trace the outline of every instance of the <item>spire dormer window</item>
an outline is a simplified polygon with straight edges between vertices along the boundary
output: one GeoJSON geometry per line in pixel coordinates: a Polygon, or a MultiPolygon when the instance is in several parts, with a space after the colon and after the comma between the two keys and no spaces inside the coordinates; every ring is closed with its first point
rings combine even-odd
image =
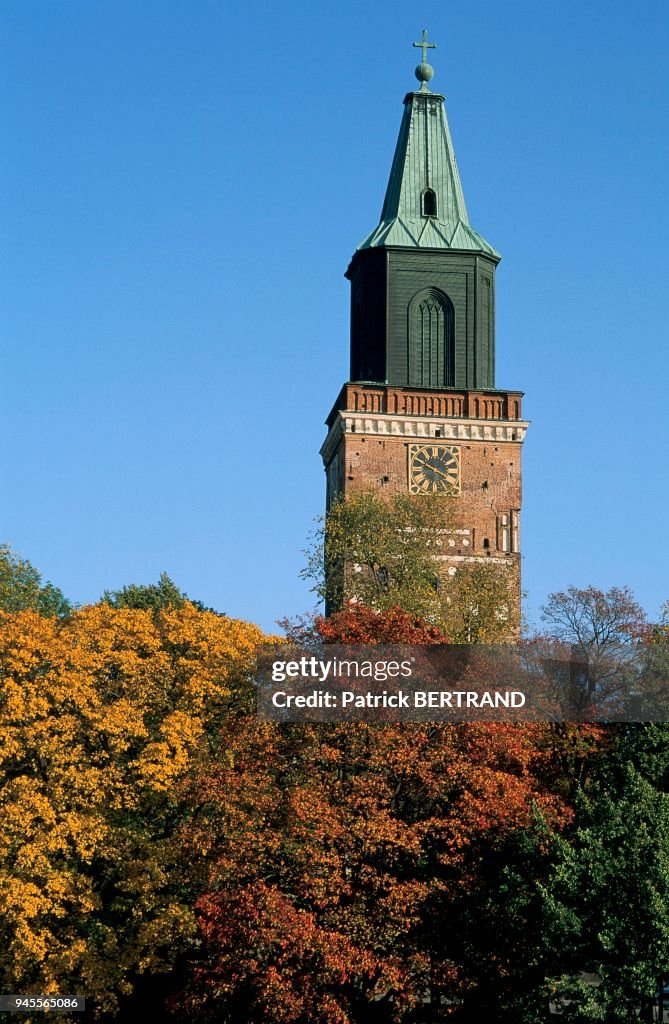
{"type": "Polygon", "coordinates": [[[437,217],[437,197],[435,191],[430,188],[426,188],[422,194],[422,216],[427,217],[437,217]]]}

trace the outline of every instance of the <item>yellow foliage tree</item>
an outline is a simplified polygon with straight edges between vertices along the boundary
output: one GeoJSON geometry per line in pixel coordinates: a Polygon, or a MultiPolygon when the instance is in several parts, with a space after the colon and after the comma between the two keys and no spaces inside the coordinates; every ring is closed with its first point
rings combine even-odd
{"type": "Polygon", "coordinates": [[[23,993],[85,993],[101,1013],[114,1013],[141,973],[166,971],[194,935],[191,867],[179,861],[174,837],[185,815],[187,779],[196,763],[225,752],[210,749],[231,706],[251,700],[249,681],[256,645],[264,640],[260,630],[250,624],[197,610],[189,603],[157,613],[99,605],[81,610],[64,621],[29,612],[0,616],[0,936],[3,991],[23,993]]]}

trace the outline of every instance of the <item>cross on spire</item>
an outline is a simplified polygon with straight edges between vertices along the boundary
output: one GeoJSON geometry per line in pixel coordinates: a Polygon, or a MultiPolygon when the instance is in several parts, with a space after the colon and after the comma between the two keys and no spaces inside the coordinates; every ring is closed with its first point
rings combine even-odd
{"type": "Polygon", "coordinates": [[[420,48],[422,49],[422,63],[426,63],[426,50],[432,48],[437,48],[437,44],[427,42],[427,30],[423,28],[422,35],[422,41],[412,43],[413,47],[420,48]]]}

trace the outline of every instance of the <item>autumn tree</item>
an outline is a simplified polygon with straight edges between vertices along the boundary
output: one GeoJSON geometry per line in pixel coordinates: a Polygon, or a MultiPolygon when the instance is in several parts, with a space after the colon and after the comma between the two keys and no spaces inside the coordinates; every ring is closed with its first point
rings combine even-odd
{"type": "Polygon", "coordinates": [[[476,885],[476,866],[482,846],[495,846],[510,832],[529,822],[536,801],[552,819],[557,805],[537,787],[531,768],[535,754],[531,731],[516,728],[392,727],[260,727],[235,723],[234,735],[241,744],[233,758],[207,775],[198,794],[199,820],[191,826],[191,849],[209,849],[211,883],[197,904],[203,943],[189,1002],[196,1020],[262,1022],[386,1022],[405,1019],[419,1007],[426,992],[458,994],[469,967],[424,939],[435,900],[443,907],[462,885],[476,885]]]}
{"type": "MultiPolygon", "coordinates": [[[[419,725],[260,725],[239,714],[225,721],[221,745],[229,755],[202,773],[192,796],[197,812],[183,829],[185,858],[204,851],[209,879],[197,905],[202,943],[185,1005],[196,1021],[367,1024],[413,1019],[429,992],[436,1008],[442,996],[454,999],[478,983],[465,956],[457,956],[452,945],[434,943],[436,906],[442,928],[463,888],[476,888],[485,851],[499,851],[507,836],[530,825],[538,808],[548,828],[557,826],[566,814],[561,802],[539,778],[542,727],[419,725]]],[[[352,611],[333,623],[334,639],[357,641],[370,628],[368,611],[352,611]]],[[[392,638],[397,643],[399,619],[393,615],[392,638]]],[[[409,637],[421,626],[410,620],[409,637]]]]}
{"type": "Polygon", "coordinates": [[[634,675],[636,670],[635,647],[647,632],[648,624],[644,611],[635,599],[630,589],[615,587],[606,592],[594,587],[582,589],[571,586],[565,591],[551,594],[542,609],[542,618],[552,636],[570,648],[572,661],[582,663],[582,683],[584,699],[588,702],[613,694],[629,685],[630,672],[634,675]]]}
{"type": "Polygon", "coordinates": [[[195,937],[193,873],[196,862],[182,860],[173,838],[187,807],[184,788],[195,767],[211,756],[226,758],[219,731],[232,707],[254,708],[249,678],[260,633],[255,626],[196,610],[189,603],[157,612],[113,607],[103,603],[58,620],[27,611],[15,616],[0,615],[0,803],[3,811],[0,832],[0,973],[5,992],[85,992],[99,1013],[115,1014],[124,1005],[123,1020],[131,1019],[125,1001],[146,975],[163,976],[195,937]]]}
{"type": "Polygon", "coordinates": [[[59,589],[49,582],[44,582],[40,573],[29,561],[20,557],[6,544],[0,544],[0,611],[15,613],[27,609],[32,609],[45,616],[63,617],[71,611],[72,606],[59,589]]]}
{"type": "Polygon", "coordinates": [[[614,587],[606,592],[594,587],[581,589],[571,585],[567,590],[550,594],[546,604],[542,608],[542,618],[551,634],[566,643],[573,645],[581,652],[596,657],[608,652],[618,652],[626,650],[631,642],[643,635],[647,626],[646,615],[628,587],[614,587]]]}
{"type": "Polygon", "coordinates": [[[653,623],[649,624],[646,635],[649,644],[657,645],[669,643],[669,601],[666,601],[662,607],[658,621],[653,623]]]}
{"type": "Polygon", "coordinates": [[[396,605],[382,611],[349,602],[344,608],[328,617],[318,616],[315,621],[314,628],[317,635],[327,643],[348,644],[440,644],[449,642],[448,637],[440,629],[417,616],[409,614],[396,605]]]}

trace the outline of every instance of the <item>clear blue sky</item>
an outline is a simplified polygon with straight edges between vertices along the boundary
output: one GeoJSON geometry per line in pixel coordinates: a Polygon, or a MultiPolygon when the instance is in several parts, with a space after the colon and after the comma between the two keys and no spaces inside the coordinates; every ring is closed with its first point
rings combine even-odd
{"type": "Polygon", "coordinates": [[[356,244],[377,223],[406,91],[414,87],[412,43],[425,25],[436,42],[434,90],[443,90],[472,223],[504,255],[497,277],[498,385],[526,390],[526,413],[533,423],[525,448],[524,577],[531,616],[548,592],[567,586],[629,584],[652,615],[669,596],[667,441],[668,315],[668,7],[665,0],[539,3],[535,0],[485,0],[476,4],[374,2],[226,4],[212,0],[5,0],[0,7],[3,163],[2,169],[0,535],[77,602],[94,601],[105,588],[155,580],[164,569],[193,597],[264,626],[313,606],[313,597],[298,576],[309,526],[323,506],[324,480],[318,454],[326,415],[348,371],[348,285],[342,276],[356,244]]]}

